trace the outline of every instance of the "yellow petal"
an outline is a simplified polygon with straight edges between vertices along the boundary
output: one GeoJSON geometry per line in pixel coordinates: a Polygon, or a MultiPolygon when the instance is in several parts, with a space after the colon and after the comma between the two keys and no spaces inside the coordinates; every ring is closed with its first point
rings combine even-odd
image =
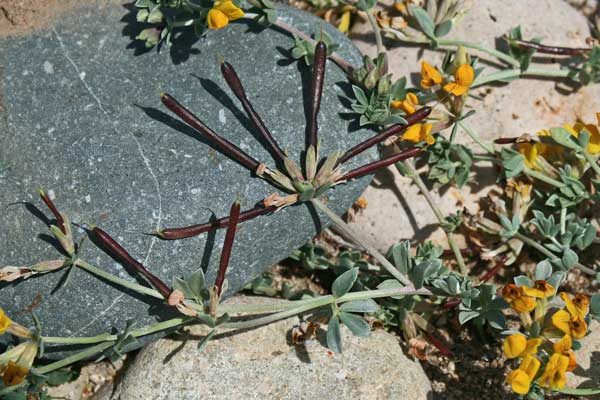
{"type": "Polygon", "coordinates": [[[554,326],[561,331],[566,334],[571,334],[571,330],[570,325],[571,317],[570,313],[564,310],[560,310],[553,314],[551,319],[554,326]]]}
{"type": "Polygon", "coordinates": [[[421,124],[416,124],[411,126],[410,126],[402,136],[402,139],[408,141],[415,143],[417,143],[421,141],[420,136],[421,138],[421,124]]]}
{"type": "Polygon", "coordinates": [[[455,73],[455,79],[456,83],[460,85],[468,88],[473,83],[474,77],[474,71],[471,65],[467,64],[464,64],[459,67],[455,73]]]}
{"type": "Polygon", "coordinates": [[[527,344],[527,340],[525,336],[520,334],[514,334],[509,336],[504,340],[503,347],[504,353],[506,357],[510,359],[518,357],[525,351],[527,344]]]}
{"type": "Polygon", "coordinates": [[[566,334],[558,341],[553,344],[553,349],[555,353],[562,353],[567,351],[571,349],[572,347],[572,340],[570,335],[566,334]]]}
{"type": "Polygon", "coordinates": [[[351,18],[351,12],[349,11],[345,11],[342,15],[340,19],[340,21],[338,25],[338,30],[339,30],[344,33],[347,33],[349,29],[351,18]]]}
{"type": "Polygon", "coordinates": [[[523,296],[511,302],[511,307],[518,312],[522,313],[525,312],[529,312],[536,308],[536,302],[534,298],[527,296],[523,296]]]}
{"type": "Polygon", "coordinates": [[[519,369],[525,372],[528,376],[531,382],[535,377],[541,364],[539,360],[535,357],[529,355],[524,357],[519,367],[519,369]]]}
{"type": "Polygon", "coordinates": [[[29,371],[27,368],[18,365],[18,364],[11,360],[6,367],[3,372],[3,382],[5,386],[14,386],[19,384],[23,382],[29,371]]]}
{"type": "Polygon", "coordinates": [[[228,17],[221,11],[213,7],[208,13],[207,18],[207,22],[208,28],[214,30],[221,29],[228,25],[229,21],[228,17]]]}
{"type": "Polygon", "coordinates": [[[446,91],[456,96],[461,96],[466,93],[468,88],[457,83],[451,82],[450,82],[443,87],[445,91],[446,91]]]}
{"type": "Polygon", "coordinates": [[[216,2],[214,8],[222,12],[226,15],[229,21],[233,21],[243,17],[244,13],[242,9],[238,7],[231,1],[226,1],[222,2],[216,2]]]}
{"type": "Polygon", "coordinates": [[[578,316],[571,316],[570,324],[570,333],[573,338],[577,339],[581,339],[586,335],[588,328],[587,324],[584,319],[578,316]]]}
{"type": "Polygon", "coordinates": [[[0,335],[5,333],[9,326],[12,325],[13,321],[5,314],[4,310],[0,307],[0,335]]]}
{"type": "Polygon", "coordinates": [[[440,74],[438,70],[430,65],[426,62],[422,60],[421,72],[422,78],[421,82],[421,86],[425,89],[429,89],[433,86],[441,83],[443,79],[442,75],[440,74]]]}
{"type": "Polygon", "coordinates": [[[535,338],[527,340],[526,347],[522,353],[521,355],[522,357],[535,355],[537,353],[538,349],[542,342],[542,338],[535,338]]]}
{"type": "Polygon", "coordinates": [[[563,301],[568,312],[572,315],[578,316],[582,318],[584,318],[587,314],[588,309],[587,307],[583,308],[582,306],[577,306],[566,292],[561,292],[559,296],[560,296],[563,301]]]}
{"type": "Polygon", "coordinates": [[[520,369],[518,369],[511,372],[507,377],[507,383],[511,385],[513,392],[524,395],[528,393],[530,389],[531,381],[529,377],[526,372],[520,369]]]}
{"type": "Polygon", "coordinates": [[[409,102],[413,105],[417,105],[419,104],[419,100],[415,93],[410,92],[408,93],[407,94],[405,100],[409,102]]]}

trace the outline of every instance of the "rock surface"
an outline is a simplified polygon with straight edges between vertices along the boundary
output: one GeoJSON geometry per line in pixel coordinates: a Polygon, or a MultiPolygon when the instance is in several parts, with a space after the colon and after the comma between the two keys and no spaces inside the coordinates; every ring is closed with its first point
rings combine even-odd
{"type": "MultiPolygon", "coordinates": [[[[92,4],[72,12],[38,32],[0,40],[1,89],[0,120],[0,265],[27,265],[61,256],[46,240],[47,228],[39,213],[49,214],[37,197],[36,188],[43,187],[56,197],[57,204],[74,222],[98,225],[118,239],[132,255],[167,282],[178,276],[185,276],[201,267],[206,270],[209,281],[214,278],[225,231],[181,241],[161,241],[141,233],[171,226],[184,226],[227,215],[232,202],[238,197],[246,210],[275,190],[198,139],[196,134],[171,117],[159,100],[160,90],[168,91],[202,118],[205,123],[255,157],[271,164],[271,159],[253,135],[253,129],[220,74],[217,60],[220,55],[236,67],[252,102],[279,141],[296,158],[305,143],[304,101],[309,90],[310,70],[288,60],[285,51],[293,46],[293,38],[271,28],[253,34],[245,23],[235,23],[194,42],[189,35],[178,38],[178,45],[148,52],[130,42],[138,31],[130,23],[133,17],[120,3],[92,4]]],[[[79,269],[72,274],[67,287],[53,292],[64,273],[56,273],[14,284],[3,284],[1,306],[12,316],[34,303],[46,335],[53,336],[91,336],[114,329],[123,329],[127,320],[135,320],[139,327],[165,315],[165,309],[107,284],[79,269]]],[[[303,205],[243,224],[237,236],[228,274],[230,294],[312,237],[325,225],[303,205]]],[[[347,122],[338,114],[347,111],[337,98],[344,93],[338,84],[346,79],[340,68],[329,62],[319,122],[323,153],[350,147],[372,134],[364,130],[348,133],[347,122]]],[[[355,64],[361,59],[355,47],[332,27],[302,11],[285,9],[281,17],[306,33],[325,29],[341,44],[340,53],[355,64]]],[[[331,205],[339,214],[348,208],[368,183],[368,177],[333,190],[331,205]]],[[[123,278],[132,279],[125,269],[88,242],[81,258],[123,278]]],[[[356,158],[355,164],[375,159],[374,151],[356,158]]]]}
{"type": "MultiPolygon", "coordinates": [[[[591,389],[600,387],[600,323],[593,321],[590,327],[590,334],[581,340],[582,348],[576,351],[577,367],[572,373],[568,373],[567,382],[569,387],[583,389],[591,389]]],[[[587,398],[596,400],[600,399],[600,395],[595,395],[587,398]]]]}
{"type": "MultiPolygon", "coordinates": [[[[181,400],[242,398],[247,399],[319,399],[327,398],[350,399],[427,399],[431,392],[431,385],[420,364],[407,358],[403,353],[396,337],[384,331],[373,331],[368,339],[355,337],[348,330],[343,329],[344,353],[336,356],[321,344],[325,340],[323,331],[319,330],[317,338],[296,346],[290,345],[290,332],[293,327],[299,324],[299,317],[294,317],[270,325],[232,335],[225,334],[207,344],[202,353],[197,350],[199,338],[208,332],[200,327],[191,327],[188,333],[173,339],[162,339],[145,347],[132,363],[114,392],[112,400],[156,400],[177,399],[181,400]]],[[[229,300],[238,304],[269,300],[257,298],[235,297],[229,300]]]]}
{"type": "MultiPolygon", "coordinates": [[[[600,85],[584,87],[573,93],[558,92],[553,80],[521,79],[506,85],[494,87],[487,93],[488,87],[474,91],[475,94],[485,94],[483,100],[470,99],[469,104],[478,112],[467,120],[467,124],[484,138],[489,140],[501,136],[517,136],[525,132],[534,133],[543,128],[563,125],[580,117],[587,121],[595,122],[595,112],[600,110],[600,85]]],[[[568,46],[585,46],[585,40],[590,34],[586,18],[563,0],[502,1],[486,0],[476,0],[470,11],[445,39],[466,40],[479,43],[494,48],[497,39],[520,24],[525,38],[544,37],[543,43],[568,46]]],[[[369,202],[369,206],[357,221],[357,226],[383,251],[401,239],[423,239],[431,236],[439,244],[445,244],[444,232],[436,228],[436,220],[428,205],[419,194],[416,187],[408,185],[409,180],[403,178],[392,168],[377,175],[373,183],[363,195],[369,202]]],[[[443,51],[433,51],[417,46],[409,46],[391,39],[385,42],[389,50],[389,65],[396,78],[407,76],[412,85],[419,85],[415,76],[419,75],[421,59],[435,65],[440,65],[444,55],[443,51]]],[[[451,189],[438,199],[438,203],[446,214],[456,212],[458,198],[472,210],[476,209],[475,200],[482,195],[481,190],[494,182],[493,172],[479,174],[480,181],[475,182],[459,192],[451,189]]],[[[367,23],[355,25],[352,37],[355,44],[365,53],[375,56],[376,48],[367,23]]],[[[497,70],[496,60],[485,54],[473,51],[485,67],[483,74],[490,74],[497,70]]],[[[469,144],[476,153],[480,151],[465,133],[459,133],[457,141],[469,144]]],[[[551,62],[540,66],[547,68],[559,68],[551,62]]]]}

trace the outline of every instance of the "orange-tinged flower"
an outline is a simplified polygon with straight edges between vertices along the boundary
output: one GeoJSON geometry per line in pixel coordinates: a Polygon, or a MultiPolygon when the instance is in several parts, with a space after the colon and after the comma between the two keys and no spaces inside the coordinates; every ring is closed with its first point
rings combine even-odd
{"type": "Polygon", "coordinates": [[[455,82],[448,83],[444,86],[444,90],[456,96],[460,96],[464,95],[472,84],[474,80],[474,71],[471,65],[467,64],[462,64],[456,71],[454,75],[455,82]]]}
{"type": "Polygon", "coordinates": [[[408,92],[404,100],[391,101],[391,108],[395,109],[399,109],[403,111],[408,115],[412,114],[416,111],[416,107],[419,103],[418,97],[413,93],[408,92]]]}
{"type": "Polygon", "coordinates": [[[514,284],[507,284],[503,289],[502,294],[504,298],[511,306],[515,310],[520,313],[532,311],[536,307],[536,303],[535,299],[529,296],[525,295],[523,288],[514,284]]]}
{"type": "Polygon", "coordinates": [[[540,367],[540,361],[536,358],[532,356],[525,356],[523,359],[518,369],[511,372],[507,377],[507,383],[511,384],[512,391],[518,394],[527,394],[530,389],[531,383],[535,377],[540,367]]]}
{"type": "Polygon", "coordinates": [[[572,340],[570,335],[564,335],[563,338],[553,344],[553,348],[554,352],[565,356],[569,358],[569,362],[568,364],[567,371],[573,371],[577,365],[574,351],[572,349],[572,340]]]}
{"type": "Polygon", "coordinates": [[[432,128],[432,124],[415,124],[410,126],[402,136],[402,139],[410,142],[417,143],[424,141],[429,145],[433,144],[435,143],[435,139],[430,132],[432,128]]]}
{"type": "Polygon", "coordinates": [[[573,127],[568,124],[564,124],[564,128],[570,132],[573,136],[578,137],[579,133],[583,130],[587,130],[590,134],[590,139],[587,147],[587,151],[591,154],[596,154],[600,153],[600,131],[599,127],[600,123],[600,113],[595,113],[598,121],[598,125],[591,124],[586,124],[581,121],[576,122],[573,127]]]}
{"type": "Polygon", "coordinates": [[[229,0],[225,1],[216,1],[213,6],[209,11],[207,16],[207,20],[208,28],[214,30],[223,28],[228,25],[229,22],[236,20],[244,16],[243,10],[237,7],[232,1],[229,0]]]}
{"type": "Polygon", "coordinates": [[[569,364],[569,357],[556,353],[554,353],[550,358],[542,375],[539,380],[540,386],[554,390],[559,390],[565,387],[566,381],[566,374],[569,364]]]}
{"type": "Polygon", "coordinates": [[[29,369],[25,367],[19,365],[13,361],[9,361],[7,366],[3,372],[3,382],[5,386],[12,386],[17,385],[23,382],[29,371],[29,369]]]}
{"type": "Polygon", "coordinates": [[[13,323],[13,321],[5,314],[4,310],[0,307],[0,334],[4,334],[7,330],[13,323]]]}
{"type": "Polygon", "coordinates": [[[429,89],[434,86],[442,83],[443,78],[440,72],[434,67],[430,65],[426,62],[422,60],[421,72],[422,78],[421,83],[421,87],[425,89],[429,89]]]}
{"type": "Polygon", "coordinates": [[[520,334],[513,334],[506,338],[503,344],[503,348],[505,356],[510,359],[520,357],[524,357],[536,354],[538,349],[542,342],[542,338],[527,339],[524,335],[520,334]]]}
{"type": "Polygon", "coordinates": [[[589,311],[589,298],[582,294],[576,294],[572,300],[567,293],[561,291],[560,296],[563,301],[568,312],[573,315],[576,315],[582,318],[585,318],[589,311]]]}
{"type": "Polygon", "coordinates": [[[524,294],[533,297],[541,299],[545,299],[546,298],[551,297],[555,294],[556,290],[554,287],[544,280],[536,280],[533,287],[529,287],[523,286],[523,290],[524,294]]]}
{"type": "Polygon", "coordinates": [[[587,324],[583,318],[577,315],[574,315],[567,311],[563,310],[559,310],[553,315],[551,319],[554,326],[565,334],[569,335],[573,338],[578,339],[582,338],[586,335],[587,331],[587,324]]]}

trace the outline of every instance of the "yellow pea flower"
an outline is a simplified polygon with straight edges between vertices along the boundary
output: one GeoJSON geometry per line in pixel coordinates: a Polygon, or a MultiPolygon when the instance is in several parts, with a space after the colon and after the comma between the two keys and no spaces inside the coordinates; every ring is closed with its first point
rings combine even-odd
{"type": "Polygon", "coordinates": [[[12,349],[11,349],[0,355],[0,369],[2,372],[2,378],[5,386],[13,386],[22,383],[29,372],[37,354],[38,348],[37,342],[31,341],[21,344],[12,349]]]}
{"type": "Polygon", "coordinates": [[[422,78],[421,83],[421,87],[425,89],[429,89],[434,86],[442,83],[443,78],[440,72],[434,67],[430,65],[426,62],[422,60],[421,70],[421,74],[422,78]]]}
{"type": "Polygon", "coordinates": [[[554,326],[561,331],[566,334],[576,339],[583,338],[587,332],[587,324],[584,319],[578,316],[579,315],[574,315],[564,310],[559,310],[553,315],[551,319],[554,326]]]}
{"type": "Polygon", "coordinates": [[[419,103],[418,97],[414,93],[409,92],[406,95],[404,100],[397,100],[391,102],[391,108],[396,109],[400,109],[408,115],[412,114],[416,112],[416,107],[419,103]]]}
{"type": "Polygon", "coordinates": [[[589,298],[582,294],[576,294],[572,300],[566,292],[561,292],[559,295],[564,302],[567,310],[570,314],[580,316],[578,317],[585,318],[589,311],[589,298]]]}
{"type": "Polygon", "coordinates": [[[569,357],[556,353],[554,353],[550,358],[542,375],[539,380],[540,386],[554,390],[559,390],[565,387],[566,381],[566,372],[569,365],[569,357]]]}
{"type": "Polygon", "coordinates": [[[503,289],[502,294],[503,298],[509,303],[514,310],[520,313],[529,312],[536,308],[536,303],[535,299],[529,296],[525,295],[523,288],[518,286],[514,284],[507,284],[503,289]]]}
{"type": "Polygon", "coordinates": [[[553,348],[554,352],[562,355],[568,357],[569,361],[567,371],[572,371],[577,367],[575,354],[572,348],[572,340],[570,335],[564,335],[563,338],[553,344],[553,348]]]}
{"type": "Polygon", "coordinates": [[[13,323],[13,321],[7,316],[2,308],[0,308],[0,334],[4,334],[13,323]]]}
{"type": "Polygon", "coordinates": [[[523,286],[523,291],[525,295],[530,296],[536,298],[543,299],[551,297],[555,294],[556,290],[554,287],[544,280],[536,280],[533,287],[529,287],[523,286]]]}
{"type": "Polygon", "coordinates": [[[444,86],[444,90],[456,96],[460,96],[464,95],[472,84],[474,80],[474,71],[471,65],[467,64],[462,64],[456,71],[454,75],[455,82],[448,83],[444,86]]]}
{"type": "Polygon", "coordinates": [[[417,143],[424,141],[429,145],[434,144],[436,139],[430,134],[432,128],[432,124],[415,124],[410,126],[402,136],[402,139],[410,142],[417,143]]]}
{"type": "Polygon", "coordinates": [[[586,124],[581,121],[576,122],[573,126],[565,123],[564,128],[570,132],[573,136],[578,137],[579,133],[583,130],[587,130],[590,134],[590,140],[587,147],[587,151],[591,154],[596,154],[600,153],[600,113],[596,113],[596,117],[598,122],[597,125],[591,124],[586,124]]]}
{"type": "Polygon", "coordinates": [[[527,394],[530,389],[531,383],[535,377],[540,367],[540,361],[536,358],[532,356],[525,356],[523,359],[518,369],[511,372],[507,377],[507,383],[510,384],[513,391],[518,394],[527,394]]]}
{"type": "Polygon", "coordinates": [[[217,0],[209,11],[207,17],[208,28],[214,30],[223,28],[228,25],[229,22],[244,17],[244,11],[238,7],[230,0],[224,1],[217,0]]]}
{"type": "Polygon", "coordinates": [[[9,362],[3,373],[3,382],[5,386],[12,386],[17,385],[23,382],[29,371],[29,369],[24,367],[20,366],[13,361],[9,361],[9,362]]]}
{"type": "Polygon", "coordinates": [[[542,338],[527,339],[524,335],[518,334],[513,334],[506,338],[503,344],[503,348],[505,356],[510,359],[520,357],[524,357],[536,354],[538,349],[542,342],[542,338]]]}

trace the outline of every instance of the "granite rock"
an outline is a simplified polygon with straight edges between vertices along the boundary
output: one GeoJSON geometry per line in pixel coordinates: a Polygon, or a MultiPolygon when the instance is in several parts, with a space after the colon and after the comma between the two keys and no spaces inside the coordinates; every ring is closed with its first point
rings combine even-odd
{"type": "MultiPolygon", "coordinates": [[[[38,187],[45,187],[60,207],[77,224],[96,224],[112,235],[159,277],[168,282],[203,267],[210,281],[214,278],[225,231],[180,241],[164,241],[142,234],[163,227],[191,225],[226,215],[237,197],[245,209],[252,207],[274,189],[198,139],[195,133],[174,119],[160,103],[159,91],[167,91],[193,110],[209,126],[257,158],[271,164],[271,158],[254,136],[255,132],[221,76],[217,60],[220,55],[236,67],[252,102],[284,149],[296,158],[305,144],[305,103],[310,83],[310,70],[288,59],[287,49],[293,48],[293,38],[273,28],[249,33],[247,23],[236,23],[197,40],[185,34],[177,39],[177,45],[162,48],[162,52],[148,51],[130,42],[137,33],[127,9],[113,1],[77,9],[37,32],[0,40],[1,87],[0,122],[0,265],[29,265],[38,261],[61,257],[48,239],[46,222],[39,213],[49,214],[35,194],[38,187]]],[[[31,323],[18,313],[35,302],[35,311],[47,336],[89,336],[124,327],[128,319],[141,327],[167,315],[165,307],[116,288],[78,269],[71,274],[67,287],[54,291],[64,273],[56,273],[14,284],[2,284],[0,306],[23,324],[31,323]]],[[[322,220],[304,204],[245,223],[240,227],[228,274],[230,294],[240,289],[248,281],[310,239],[325,226],[327,220],[322,220]]],[[[367,130],[348,131],[348,122],[340,114],[347,111],[338,98],[343,95],[344,73],[329,61],[319,122],[323,152],[347,148],[372,135],[367,130]]],[[[330,33],[341,46],[339,52],[353,63],[359,63],[360,53],[341,33],[306,12],[282,8],[282,19],[309,33],[322,29],[330,33]]],[[[368,183],[368,177],[333,190],[329,201],[339,214],[349,207],[368,183]]],[[[120,277],[132,279],[126,270],[88,242],[81,258],[120,277]]],[[[375,152],[365,152],[353,164],[374,160],[375,152]]],[[[62,349],[47,348],[49,357],[62,349]]]]}
{"type": "MultiPolygon", "coordinates": [[[[465,122],[483,138],[489,140],[502,136],[517,136],[525,132],[532,133],[544,128],[562,125],[579,117],[589,121],[595,121],[595,112],[600,111],[600,85],[579,88],[576,92],[558,91],[555,81],[536,79],[521,79],[508,84],[474,90],[475,95],[484,95],[482,100],[470,99],[469,104],[478,112],[465,122]]],[[[517,25],[521,25],[524,38],[543,36],[544,43],[567,46],[585,46],[585,40],[590,34],[586,17],[562,0],[503,1],[477,0],[462,21],[444,38],[477,42],[494,48],[499,38],[517,25]]],[[[409,186],[409,180],[402,177],[391,167],[377,175],[363,195],[369,202],[369,206],[357,220],[357,226],[383,252],[399,240],[430,238],[439,244],[445,244],[445,234],[438,227],[435,217],[415,186],[409,186]]],[[[434,51],[418,46],[405,45],[391,39],[384,41],[389,50],[390,70],[396,78],[407,76],[412,85],[418,85],[421,60],[426,60],[433,65],[440,65],[444,55],[444,51],[434,51]]],[[[495,180],[495,173],[485,164],[476,180],[460,191],[451,189],[439,196],[435,193],[436,200],[445,213],[457,212],[457,203],[463,204],[472,211],[477,210],[476,200],[486,193],[495,180]]],[[[351,37],[363,53],[374,56],[376,52],[373,36],[367,23],[355,24],[351,37]]],[[[485,66],[484,74],[491,74],[498,69],[497,61],[486,54],[473,52],[479,56],[481,65],[485,66]]],[[[472,147],[475,152],[480,151],[465,133],[459,132],[458,141],[472,147]]],[[[547,68],[559,68],[551,61],[540,66],[547,68]]],[[[390,4],[394,2],[387,0],[379,4],[390,4]]]]}
{"type": "MultiPolygon", "coordinates": [[[[358,338],[343,328],[344,352],[340,355],[334,354],[323,345],[325,332],[319,330],[316,339],[309,340],[300,345],[290,345],[291,330],[300,323],[298,316],[259,328],[231,335],[226,333],[209,342],[201,353],[197,351],[198,340],[208,332],[202,327],[190,327],[188,332],[172,339],[161,339],[141,350],[113,392],[112,400],[221,399],[243,398],[248,399],[319,399],[326,398],[349,399],[424,399],[431,397],[431,385],[420,364],[405,356],[396,337],[382,330],[374,331],[368,338],[358,338]]],[[[241,304],[269,301],[274,300],[245,297],[233,297],[230,302],[241,304]]]]}

